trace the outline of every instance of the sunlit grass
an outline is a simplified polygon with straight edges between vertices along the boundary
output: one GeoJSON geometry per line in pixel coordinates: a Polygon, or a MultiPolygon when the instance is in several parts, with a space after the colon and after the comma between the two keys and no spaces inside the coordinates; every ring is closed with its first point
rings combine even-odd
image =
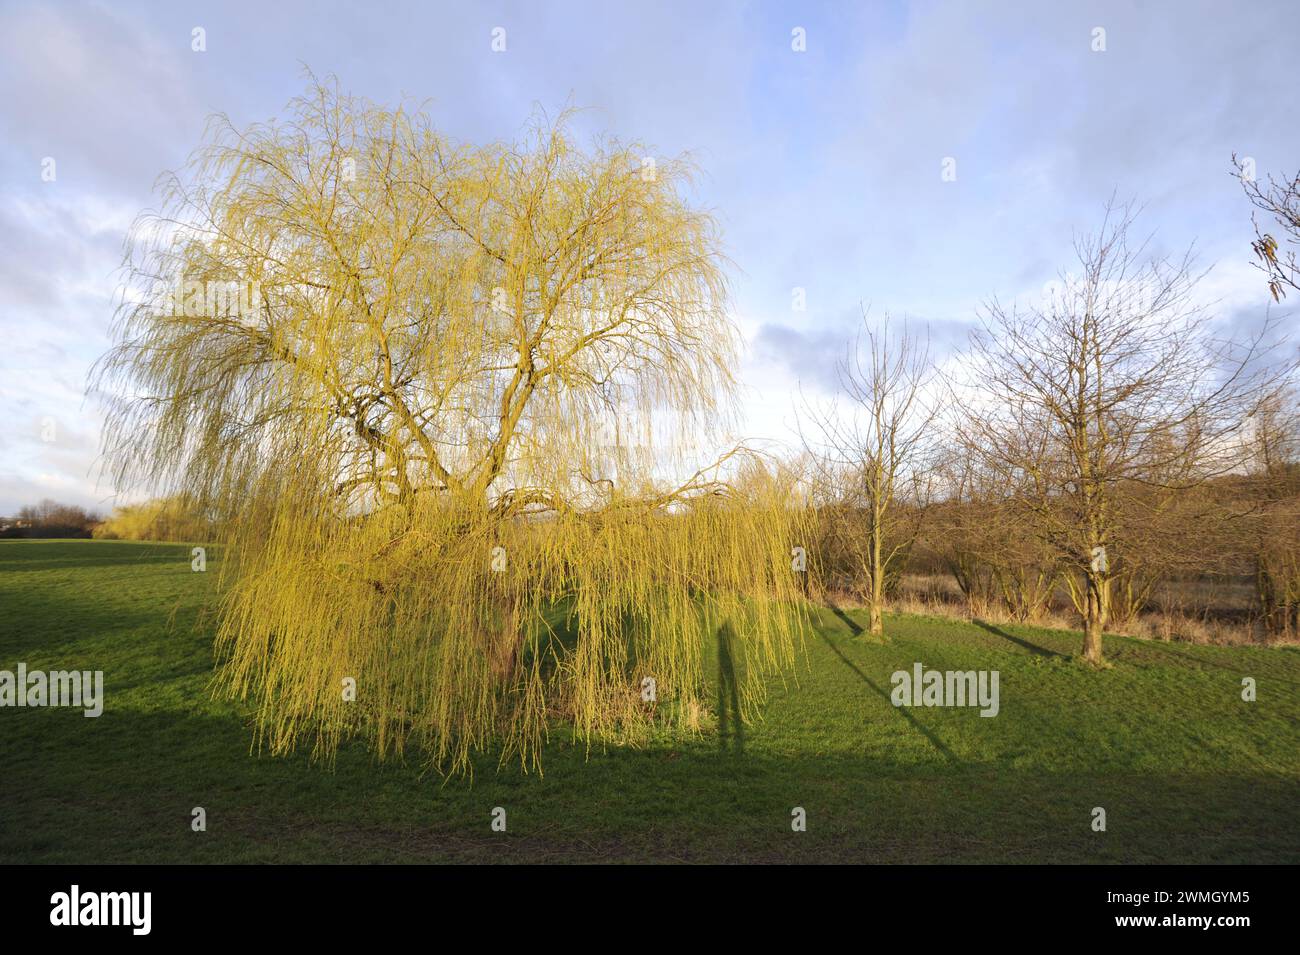
{"type": "MultiPolygon", "coordinates": [[[[1187,646],[1108,638],[1113,667],[1099,672],[1073,662],[1078,633],[914,617],[887,617],[888,644],[854,635],[848,622],[827,609],[784,681],[771,677],[760,718],[720,739],[716,696],[698,732],[652,732],[632,746],[586,747],[555,731],[545,748],[546,776],[499,768],[492,752],[475,757],[474,782],[424,773],[417,755],[379,765],[366,747],[345,743],[332,770],[299,752],[286,758],[253,755],[252,709],[211,694],[213,631],[200,622],[200,606],[212,597],[217,562],[211,554],[208,574],[192,573],[188,546],[104,542],[0,541],[0,668],[89,668],[105,672],[106,708],[98,720],[67,709],[0,709],[0,861],[740,861],[1019,862],[1295,862],[1300,859],[1300,653],[1293,649],[1187,646]],[[917,662],[938,669],[999,669],[1002,712],[989,720],[970,709],[896,709],[888,700],[891,673],[917,662]],[[1088,827],[1092,806],[1106,807],[1109,831],[1099,835],[1088,827]],[[1258,680],[1258,702],[1240,701],[1241,677],[1258,680]],[[790,832],[790,809],[807,809],[808,832],[790,832]],[[507,808],[508,832],[490,832],[491,809],[507,808]],[[194,806],[207,809],[208,832],[189,830],[194,806]]],[[[703,667],[715,678],[717,657],[710,654],[703,667]]]]}

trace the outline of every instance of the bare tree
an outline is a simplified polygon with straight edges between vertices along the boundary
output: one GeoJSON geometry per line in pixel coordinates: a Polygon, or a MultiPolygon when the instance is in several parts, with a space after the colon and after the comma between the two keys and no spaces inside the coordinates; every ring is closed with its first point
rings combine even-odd
{"type": "Polygon", "coordinates": [[[971,616],[983,614],[995,603],[998,587],[993,565],[987,558],[1004,542],[998,540],[997,530],[1004,524],[995,518],[1003,505],[988,471],[978,459],[964,455],[952,455],[940,468],[941,493],[927,524],[926,542],[938,565],[946,569],[957,586],[971,616]]]}
{"type": "Polygon", "coordinates": [[[994,469],[1023,513],[1058,556],[1085,628],[1083,658],[1096,665],[1103,661],[1102,638],[1111,612],[1111,584],[1142,528],[1124,517],[1166,507],[1175,495],[1236,466],[1243,460],[1242,425],[1277,382],[1277,371],[1262,370],[1263,341],[1273,333],[1272,322],[1244,345],[1222,340],[1215,333],[1212,314],[1193,297],[1198,280],[1190,252],[1176,259],[1147,256],[1145,241],[1133,246],[1127,241],[1135,210],[1111,204],[1098,234],[1075,241],[1080,274],[1065,274],[1043,302],[1025,309],[992,301],[982,313],[982,327],[973,336],[967,379],[955,381],[954,400],[961,412],[957,427],[964,449],[994,469]]]}
{"type": "Polygon", "coordinates": [[[85,537],[90,535],[91,528],[101,520],[100,515],[78,506],[62,504],[46,497],[37,504],[24,506],[18,511],[17,520],[26,526],[23,536],[48,538],[67,537],[85,537]]]}
{"type": "Polygon", "coordinates": [[[920,516],[928,499],[928,468],[934,448],[935,411],[926,401],[926,389],[932,375],[928,342],[913,336],[905,326],[893,328],[887,315],[878,330],[873,328],[864,311],[862,328],[836,369],[843,400],[850,407],[846,410],[830,405],[816,406],[805,400],[804,411],[809,427],[800,431],[814,469],[819,508],[835,513],[838,524],[850,534],[848,544],[859,560],[870,617],[870,633],[883,635],[883,613],[890,582],[917,536],[920,516]]]}
{"type": "Polygon", "coordinates": [[[1018,621],[1035,619],[1049,606],[1060,577],[1056,555],[1024,521],[1018,520],[1018,505],[999,475],[974,455],[948,454],[941,467],[939,496],[927,521],[925,549],[929,557],[950,572],[972,616],[983,615],[999,607],[1018,621]]]}
{"type": "Polygon", "coordinates": [[[1258,605],[1266,632],[1289,634],[1300,628],[1300,402],[1295,391],[1290,390],[1271,397],[1254,416],[1250,446],[1252,454],[1246,491],[1252,506],[1252,520],[1247,523],[1258,605]]]}
{"type": "Polygon", "coordinates": [[[1282,243],[1266,227],[1261,228],[1258,218],[1253,216],[1256,235],[1252,248],[1258,260],[1255,264],[1268,276],[1268,288],[1276,302],[1285,296],[1287,288],[1300,289],[1300,266],[1297,262],[1294,246],[1300,245],[1300,171],[1291,177],[1278,179],[1271,175],[1262,181],[1255,177],[1253,169],[1234,154],[1232,159],[1236,174],[1247,196],[1256,208],[1271,217],[1282,238],[1282,243]]]}

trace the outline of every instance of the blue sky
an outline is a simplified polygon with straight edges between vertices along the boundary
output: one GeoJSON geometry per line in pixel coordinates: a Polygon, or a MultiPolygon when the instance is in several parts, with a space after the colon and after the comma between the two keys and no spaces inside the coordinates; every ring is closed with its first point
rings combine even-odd
{"type": "Polygon", "coordinates": [[[473,141],[515,137],[534,107],[582,106],[581,129],[645,141],[661,154],[692,153],[704,172],[696,199],[717,213],[734,263],[735,318],[749,345],[742,371],[743,435],[788,440],[795,393],[833,390],[833,366],[864,305],[927,324],[940,350],[961,343],[982,300],[1030,295],[1070,264],[1073,232],[1094,228],[1110,194],[1142,201],[1156,250],[1179,251],[1195,240],[1203,265],[1215,265],[1201,290],[1229,324],[1257,322],[1268,302],[1264,282],[1250,265],[1250,207],[1229,173],[1231,152],[1254,158],[1261,173],[1293,174],[1300,164],[1291,80],[1297,36],[1293,7],[1268,3],[567,3],[0,3],[0,444],[0,515],[47,496],[108,509],[117,489],[94,481],[99,419],[84,395],[86,370],[107,345],[122,237],[135,214],[153,204],[153,178],[182,163],[214,110],[242,124],[282,115],[285,102],[304,89],[303,66],[338,77],[343,89],[386,103],[416,96],[448,134],[473,141]],[[506,29],[506,52],[490,49],[493,27],[506,29]],[[806,52],[790,48],[795,27],[806,33],[806,52]],[[807,310],[792,310],[794,288],[805,289],[807,310]],[[191,50],[195,27],[205,30],[206,51],[191,50]],[[955,182],[939,174],[947,157],[956,160],[955,182]],[[55,181],[41,179],[45,158],[55,159],[55,181]],[[1097,27],[1105,30],[1105,52],[1092,50],[1097,27]]]}

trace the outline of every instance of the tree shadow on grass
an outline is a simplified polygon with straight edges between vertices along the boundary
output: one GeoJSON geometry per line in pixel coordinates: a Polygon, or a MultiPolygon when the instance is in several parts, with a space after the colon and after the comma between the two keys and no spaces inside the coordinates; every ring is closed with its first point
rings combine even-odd
{"type": "Polygon", "coordinates": [[[498,771],[486,755],[474,780],[429,777],[412,762],[376,765],[366,750],[346,746],[333,769],[303,758],[250,756],[248,731],[237,713],[201,715],[177,708],[165,712],[107,711],[101,721],[47,712],[15,725],[17,739],[0,744],[0,757],[10,757],[6,786],[24,798],[9,800],[0,823],[0,861],[15,862],[701,862],[1083,863],[1295,862],[1300,855],[1300,826],[1292,809],[1300,795],[1300,782],[1274,774],[1050,772],[1041,767],[910,765],[848,752],[781,752],[752,747],[742,759],[724,758],[706,742],[588,752],[582,746],[548,747],[546,777],[522,776],[513,765],[498,771]],[[1091,832],[1090,808],[1107,807],[1110,833],[1091,832]],[[795,835],[788,824],[792,806],[807,809],[809,830],[795,835]],[[508,809],[509,831],[492,833],[489,814],[496,805],[508,809]],[[207,832],[194,833],[190,823],[196,805],[206,809],[207,832]]]}
{"type": "Polygon", "coordinates": [[[1070,659],[1069,655],[1037,645],[1023,638],[1012,635],[999,627],[979,619],[971,619],[975,625],[989,633],[1007,640],[1027,650],[1035,655],[1066,660],[1070,659]]]}
{"type": "Polygon", "coordinates": [[[740,707],[739,690],[733,653],[734,633],[729,622],[723,624],[717,631],[718,671],[717,690],[718,734],[720,747],[724,752],[729,749],[738,755],[743,753],[745,744],[743,715],[740,707]]]}
{"type": "Polygon", "coordinates": [[[866,631],[857,623],[843,610],[828,597],[826,600],[826,605],[846,626],[855,637],[866,631]]]}
{"type": "MultiPolygon", "coordinates": [[[[891,696],[886,690],[868,676],[842,652],[840,648],[821,630],[817,628],[816,633],[840,660],[846,666],[875,693],[892,704],[891,696]]],[[[896,710],[911,726],[919,732],[943,755],[954,765],[960,762],[953,752],[929,729],[912,714],[907,707],[897,706],[896,710]]]]}

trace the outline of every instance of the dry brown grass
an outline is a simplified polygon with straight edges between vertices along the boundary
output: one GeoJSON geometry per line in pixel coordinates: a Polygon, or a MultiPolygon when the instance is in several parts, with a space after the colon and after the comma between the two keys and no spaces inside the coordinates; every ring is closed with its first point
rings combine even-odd
{"type": "MultiPolygon", "coordinates": [[[[1113,624],[1107,632],[1144,639],[1218,646],[1262,645],[1300,645],[1299,638],[1269,634],[1253,616],[1249,586],[1237,580],[1186,581],[1164,583],[1153,596],[1151,608],[1122,624],[1113,624]]],[[[1054,629],[1077,630],[1081,623],[1062,594],[1044,612],[1027,618],[1015,616],[999,601],[967,601],[950,577],[943,575],[905,575],[886,609],[891,612],[938,616],[969,622],[976,619],[995,624],[1026,624],[1054,629]]],[[[858,594],[838,588],[827,594],[839,606],[853,608],[863,605],[858,594]]]]}

